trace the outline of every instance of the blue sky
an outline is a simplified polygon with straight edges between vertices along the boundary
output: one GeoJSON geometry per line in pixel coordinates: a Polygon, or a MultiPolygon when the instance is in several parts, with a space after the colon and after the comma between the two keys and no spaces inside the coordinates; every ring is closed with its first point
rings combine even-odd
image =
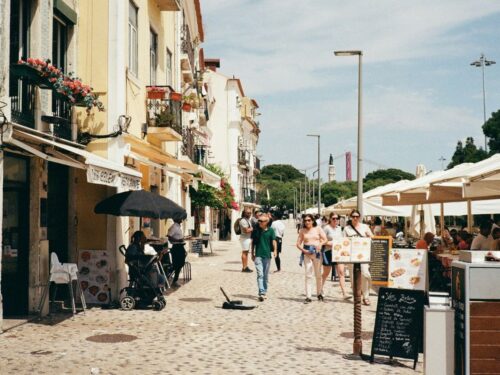
{"type": "MultiPolygon", "coordinates": [[[[365,135],[364,139],[365,173],[383,167],[395,167],[414,173],[417,164],[424,164],[428,170],[441,169],[440,156],[450,160],[457,141],[472,135],[478,145],[485,145],[481,127],[483,121],[481,69],[469,66],[483,51],[488,59],[495,60],[497,64],[486,68],[486,100],[487,114],[500,109],[500,1],[471,0],[421,0],[417,2],[404,0],[355,0],[350,2],[335,0],[206,0],[201,4],[205,29],[205,57],[221,58],[221,72],[241,78],[247,96],[255,98],[260,106],[261,135],[258,150],[264,160],[263,164],[288,163],[300,168],[313,167],[316,162],[316,139],[308,138],[306,134],[321,134],[321,160],[327,160],[330,153],[336,156],[356,149],[357,125],[357,57],[334,57],[333,50],[363,49],[363,108],[365,135]]],[[[345,180],[345,160],[341,157],[335,161],[338,181],[345,180]]],[[[356,163],[353,157],[353,177],[356,176],[356,163]]],[[[325,177],[326,165],[321,172],[325,177]]]]}

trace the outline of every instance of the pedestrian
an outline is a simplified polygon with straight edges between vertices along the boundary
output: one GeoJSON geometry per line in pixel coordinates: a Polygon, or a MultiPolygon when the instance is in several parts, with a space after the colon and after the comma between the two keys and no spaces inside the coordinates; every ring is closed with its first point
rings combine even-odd
{"type": "Polygon", "coordinates": [[[300,215],[298,215],[295,220],[296,230],[297,228],[297,232],[298,234],[302,226],[302,220],[300,215]]]}
{"type": "Polygon", "coordinates": [[[274,231],[276,236],[277,248],[277,254],[275,257],[275,261],[277,269],[275,272],[280,272],[281,268],[281,263],[280,256],[282,249],[282,243],[285,230],[285,225],[281,219],[279,214],[272,215],[274,219],[271,225],[271,227],[274,231]]]}
{"type": "Polygon", "coordinates": [[[262,211],[257,209],[258,210],[255,210],[253,215],[250,220],[251,224],[254,229],[256,229],[259,227],[258,224],[258,220],[260,216],[262,213],[262,211]]]}
{"type": "Polygon", "coordinates": [[[181,225],[183,219],[175,219],[171,227],[169,228],[167,236],[169,241],[172,245],[171,254],[172,260],[172,264],[174,271],[174,276],[172,284],[173,287],[179,287],[179,284],[177,283],[181,269],[184,267],[187,254],[185,248],[185,244],[184,237],[181,225]]]}
{"type": "Polygon", "coordinates": [[[242,263],[242,272],[249,273],[254,272],[248,266],[248,257],[252,241],[251,236],[254,229],[251,222],[251,215],[252,217],[251,209],[245,208],[243,211],[241,219],[239,220],[240,238],[240,243],[242,251],[241,257],[242,263]]]}
{"type": "MultiPolygon", "coordinates": [[[[360,213],[357,209],[353,209],[350,215],[351,220],[348,223],[344,228],[344,236],[349,237],[374,237],[368,225],[361,223],[361,217],[360,213]]],[[[364,305],[370,305],[369,295],[371,284],[371,276],[368,264],[361,264],[362,283],[361,287],[362,293],[362,301],[364,305]]],[[[354,286],[353,279],[354,281],[353,270],[353,266],[352,263],[349,267],[351,281],[351,285],[354,286]]]]}
{"type": "Polygon", "coordinates": [[[258,220],[259,229],[258,228],[252,232],[252,243],[251,247],[252,255],[252,259],[254,262],[257,274],[257,280],[259,300],[261,302],[267,299],[268,283],[268,277],[272,255],[277,256],[277,244],[275,232],[269,225],[269,217],[266,215],[262,215],[258,220]]]}
{"type": "Polygon", "coordinates": [[[302,252],[301,259],[304,258],[305,280],[305,286],[306,298],[304,303],[310,303],[312,294],[312,286],[313,272],[316,280],[316,287],[317,297],[319,301],[323,301],[323,296],[321,293],[322,284],[321,271],[321,266],[322,262],[321,258],[321,249],[323,245],[327,240],[325,233],[322,228],[318,226],[313,215],[311,214],[306,214],[303,218],[304,227],[300,230],[296,245],[298,249],[302,252]]]}
{"type": "Polygon", "coordinates": [[[317,226],[321,227],[323,226],[323,222],[322,221],[321,216],[320,214],[316,214],[315,216],[315,220],[317,224],[317,226]]]}
{"type": "MultiPolygon", "coordinates": [[[[329,217],[329,224],[324,227],[323,229],[326,235],[328,242],[326,242],[324,246],[325,250],[323,256],[323,262],[322,285],[321,294],[324,295],[324,285],[329,274],[334,264],[332,261],[332,240],[337,239],[341,239],[343,236],[342,229],[339,225],[339,216],[335,213],[331,213],[329,217]]],[[[339,278],[339,282],[343,298],[346,299],[352,298],[347,295],[345,285],[345,268],[344,264],[340,264],[336,263],[335,266],[337,274],[339,278]]]]}

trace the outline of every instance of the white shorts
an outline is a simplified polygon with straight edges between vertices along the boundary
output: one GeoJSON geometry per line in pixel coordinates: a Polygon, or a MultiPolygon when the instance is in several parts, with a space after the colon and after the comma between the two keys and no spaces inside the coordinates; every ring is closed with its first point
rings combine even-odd
{"type": "Polygon", "coordinates": [[[242,249],[242,251],[249,251],[251,246],[251,238],[245,239],[241,239],[240,237],[240,242],[242,249]]]}

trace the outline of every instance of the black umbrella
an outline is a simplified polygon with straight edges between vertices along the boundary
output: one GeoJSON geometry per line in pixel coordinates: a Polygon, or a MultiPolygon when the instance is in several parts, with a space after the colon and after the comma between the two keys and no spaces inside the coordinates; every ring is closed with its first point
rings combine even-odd
{"type": "Polygon", "coordinates": [[[143,217],[161,219],[171,218],[175,220],[179,219],[182,220],[186,219],[187,215],[186,211],[180,206],[171,200],[156,194],[143,190],[129,191],[116,194],[105,199],[97,204],[94,209],[95,214],[108,214],[118,216],[124,216],[143,217]]]}

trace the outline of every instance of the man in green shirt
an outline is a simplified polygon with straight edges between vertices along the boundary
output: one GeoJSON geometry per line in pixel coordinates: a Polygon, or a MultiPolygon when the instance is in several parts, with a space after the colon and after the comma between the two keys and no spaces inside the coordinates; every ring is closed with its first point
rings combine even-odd
{"type": "Polygon", "coordinates": [[[277,244],[275,232],[269,225],[269,216],[266,214],[262,214],[258,220],[258,228],[252,232],[252,243],[251,247],[252,255],[252,260],[254,261],[257,273],[257,280],[259,297],[259,301],[263,301],[267,298],[268,276],[272,257],[271,253],[273,253],[276,258],[277,254],[277,244]]]}

